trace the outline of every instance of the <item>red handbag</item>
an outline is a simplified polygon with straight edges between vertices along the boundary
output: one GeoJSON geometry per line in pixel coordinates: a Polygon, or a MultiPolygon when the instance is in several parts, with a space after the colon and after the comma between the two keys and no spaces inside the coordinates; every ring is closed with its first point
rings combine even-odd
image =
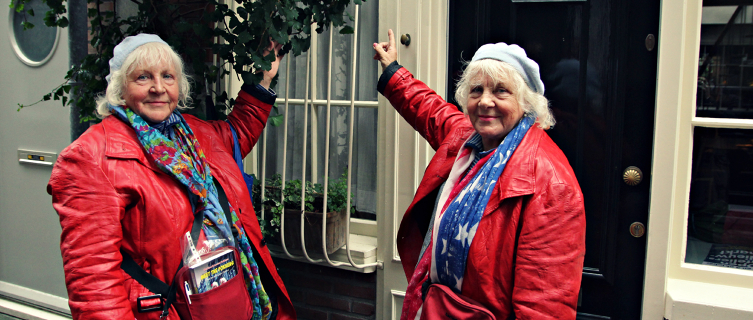
{"type": "Polygon", "coordinates": [[[439,284],[431,284],[425,296],[420,317],[421,320],[455,319],[484,320],[496,320],[496,318],[489,310],[479,303],[469,298],[453,292],[449,287],[439,284]]]}
{"type": "MultiPolygon", "coordinates": [[[[213,319],[222,320],[247,320],[253,318],[253,305],[247,292],[240,263],[236,263],[235,267],[237,271],[236,275],[231,279],[215,288],[203,293],[187,295],[184,287],[179,285],[177,292],[176,299],[173,304],[181,319],[192,320],[209,320],[213,319]]],[[[183,266],[176,277],[177,283],[182,284],[189,281],[189,275],[187,267],[183,266]]],[[[240,256],[236,249],[232,248],[234,252],[236,262],[240,262],[240,256]]]]}

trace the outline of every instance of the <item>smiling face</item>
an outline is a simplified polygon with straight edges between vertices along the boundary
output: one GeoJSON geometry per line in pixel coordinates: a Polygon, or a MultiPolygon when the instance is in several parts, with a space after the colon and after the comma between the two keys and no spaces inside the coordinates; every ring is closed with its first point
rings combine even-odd
{"type": "Polygon", "coordinates": [[[516,98],[504,84],[496,83],[487,75],[481,74],[471,82],[467,105],[467,115],[475,130],[480,134],[485,151],[497,147],[508,133],[513,129],[523,116],[524,112],[518,103],[516,98]]]}
{"type": "Polygon", "coordinates": [[[125,92],[123,96],[127,106],[140,116],[146,120],[153,123],[157,123],[167,119],[177,106],[179,99],[179,86],[175,69],[171,64],[162,63],[157,65],[149,67],[144,67],[138,66],[126,76],[125,92]]]}

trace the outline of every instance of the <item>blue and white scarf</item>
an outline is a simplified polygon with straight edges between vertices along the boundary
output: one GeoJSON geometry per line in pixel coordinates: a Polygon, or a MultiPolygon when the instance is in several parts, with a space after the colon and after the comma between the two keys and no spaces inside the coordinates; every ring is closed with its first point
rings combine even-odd
{"type": "Polygon", "coordinates": [[[458,154],[445,187],[442,191],[436,210],[440,213],[433,226],[433,251],[430,274],[432,283],[440,283],[451,288],[456,292],[460,293],[462,286],[468,252],[485,209],[496,184],[508,161],[530,128],[535,122],[535,116],[525,116],[505,138],[495,151],[485,163],[478,162],[481,168],[472,169],[464,179],[470,179],[461,190],[456,190],[457,194],[449,204],[445,204],[454,188],[448,186],[456,186],[464,172],[469,168],[475,157],[476,150],[467,147],[458,154]],[[475,175],[469,176],[475,171],[475,175]],[[445,207],[444,212],[440,211],[445,207]]]}

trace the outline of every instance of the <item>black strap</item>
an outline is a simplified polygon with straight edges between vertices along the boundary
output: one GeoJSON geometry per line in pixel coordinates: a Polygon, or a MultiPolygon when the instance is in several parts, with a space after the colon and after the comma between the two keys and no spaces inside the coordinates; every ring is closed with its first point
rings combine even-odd
{"type": "MultiPolygon", "coordinates": [[[[196,242],[199,238],[201,229],[202,229],[204,217],[203,215],[203,211],[201,211],[193,210],[195,211],[194,215],[194,219],[191,231],[191,238],[195,245],[196,242]]],[[[194,207],[193,204],[192,207],[194,207]]]]}
{"type": "Polygon", "coordinates": [[[156,294],[159,294],[166,297],[169,291],[169,286],[165,283],[147,272],[135,262],[131,256],[121,248],[120,252],[123,256],[123,260],[120,267],[129,275],[150,291],[156,294]]]}
{"type": "MultiPolygon", "coordinates": [[[[162,316],[166,316],[171,304],[175,301],[178,287],[176,283],[177,274],[183,265],[182,260],[170,285],[169,285],[147,272],[135,262],[131,256],[121,248],[120,252],[123,258],[121,268],[131,277],[151,292],[161,295],[165,300],[162,316]]],[[[219,183],[215,181],[215,185],[218,192],[218,198],[221,206],[225,214],[226,221],[232,225],[232,217],[227,196],[224,190],[219,183]]],[[[202,229],[204,219],[203,212],[196,212],[194,216],[194,220],[191,231],[191,236],[194,242],[199,238],[201,227],[202,229]]],[[[238,234],[236,229],[231,227],[232,232],[234,239],[238,239],[238,234]]]]}
{"type": "MultiPolygon", "coordinates": [[[[169,286],[164,282],[148,273],[136,263],[130,255],[121,248],[120,252],[123,258],[121,268],[131,277],[150,291],[154,293],[162,296],[165,300],[163,311],[161,318],[167,316],[170,306],[175,300],[178,286],[176,282],[177,275],[183,264],[182,260],[177,270],[172,282],[169,286]]],[[[218,192],[218,198],[222,209],[225,214],[226,222],[230,224],[234,242],[239,238],[238,231],[232,227],[233,222],[226,193],[220,184],[214,178],[214,184],[218,192]]],[[[204,217],[203,212],[195,210],[195,204],[191,201],[192,208],[194,212],[194,219],[191,230],[191,237],[194,242],[198,240],[203,223],[204,217]]],[[[234,157],[238,159],[240,151],[238,145],[236,134],[231,124],[231,128],[234,139],[234,157]]]]}
{"type": "Polygon", "coordinates": [[[176,282],[177,277],[179,272],[183,266],[182,260],[173,278],[173,280],[169,288],[165,301],[165,306],[162,313],[160,317],[161,319],[167,317],[169,312],[169,308],[176,299],[176,294],[179,286],[176,282]]]}
{"type": "Polygon", "coordinates": [[[127,274],[147,289],[153,293],[158,294],[165,300],[160,318],[164,318],[168,315],[170,307],[175,300],[178,285],[176,283],[178,273],[183,266],[183,262],[181,261],[177,269],[172,282],[169,286],[163,281],[148,273],[134,261],[132,257],[125,251],[121,248],[120,252],[123,258],[122,260],[121,267],[127,274]]]}
{"type": "MultiPolygon", "coordinates": [[[[166,283],[145,271],[142,267],[138,265],[128,253],[121,248],[120,250],[122,257],[121,269],[147,289],[153,293],[161,295],[164,300],[164,305],[162,311],[161,317],[165,317],[169,312],[170,307],[175,300],[178,287],[177,280],[178,273],[183,266],[183,262],[181,261],[176,271],[171,284],[167,285],[166,283]]],[[[198,239],[203,223],[203,212],[196,212],[194,216],[194,220],[191,231],[191,235],[194,242],[198,239]]]]}

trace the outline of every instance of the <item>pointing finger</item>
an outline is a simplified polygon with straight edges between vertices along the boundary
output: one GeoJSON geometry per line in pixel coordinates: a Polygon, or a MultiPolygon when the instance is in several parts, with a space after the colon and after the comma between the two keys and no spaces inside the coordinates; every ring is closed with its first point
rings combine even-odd
{"type": "Polygon", "coordinates": [[[394,34],[392,30],[393,29],[388,29],[389,44],[388,42],[389,47],[395,47],[395,39],[394,34]]]}

